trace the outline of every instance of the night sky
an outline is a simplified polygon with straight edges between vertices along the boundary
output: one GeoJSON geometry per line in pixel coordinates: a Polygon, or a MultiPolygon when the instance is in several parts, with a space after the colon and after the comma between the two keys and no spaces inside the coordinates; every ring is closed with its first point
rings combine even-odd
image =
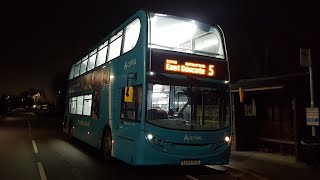
{"type": "Polygon", "coordinates": [[[9,3],[2,3],[0,12],[1,22],[0,94],[17,94],[29,88],[38,88],[51,89],[53,78],[60,77],[68,72],[71,65],[84,55],[93,46],[138,10],[143,9],[191,18],[210,24],[218,24],[223,28],[226,38],[231,70],[231,79],[235,81],[241,78],[259,77],[266,73],[270,75],[278,75],[288,73],[302,72],[306,69],[299,66],[299,47],[311,48],[313,61],[317,61],[315,76],[319,76],[319,31],[318,18],[320,17],[317,6],[306,1],[289,1],[285,2],[275,1],[261,1],[251,2],[226,0],[222,1],[176,1],[172,0],[152,1],[120,1],[110,4],[111,1],[58,1],[13,1],[9,3]],[[269,57],[270,61],[266,72],[263,62],[266,48],[269,48],[269,57]]]}

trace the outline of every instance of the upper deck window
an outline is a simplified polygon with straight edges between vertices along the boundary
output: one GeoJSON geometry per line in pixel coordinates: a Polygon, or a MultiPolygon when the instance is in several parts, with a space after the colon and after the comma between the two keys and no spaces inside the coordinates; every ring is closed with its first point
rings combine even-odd
{"type": "Polygon", "coordinates": [[[122,37],[122,30],[119,32],[110,39],[110,45],[108,54],[108,58],[107,61],[109,61],[119,56],[120,56],[121,49],[122,37]]]}
{"type": "Polygon", "coordinates": [[[88,71],[94,68],[95,64],[96,56],[96,49],[92,51],[89,55],[90,56],[88,61],[87,70],[88,71]]]}
{"type": "Polygon", "coordinates": [[[80,59],[80,61],[76,63],[75,70],[74,77],[76,77],[80,75],[80,67],[81,63],[80,65],[81,61],[80,59]]]}
{"type": "Polygon", "coordinates": [[[99,49],[97,58],[96,67],[104,63],[105,63],[107,54],[108,46],[108,41],[105,42],[105,43],[99,46],[99,49]]]}
{"type": "Polygon", "coordinates": [[[137,42],[139,37],[141,24],[139,19],[136,19],[127,26],[125,30],[125,36],[123,48],[123,53],[125,53],[129,51],[134,48],[137,42]]]}
{"type": "Polygon", "coordinates": [[[82,61],[80,69],[80,74],[82,74],[86,72],[88,61],[88,59],[86,59],[82,61]]]}
{"type": "Polygon", "coordinates": [[[75,72],[74,68],[75,70],[75,65],[73,65],[70,71],[69,78],[69,79],[73,79],[74,77],[74,70],[75,72]]]}
{"type": "Polygon", "coordinates": [[[150,13],[151,24],[149,29],[151,36],[149,42],[149,47],[153,48],[169,50],[187,53],[191,54],[195,54],[213,57],[223,59],[225,59],[224,51],[224,47],[221,35],[217,28],[209,26],[203,23],[194,20],[186,19],[168,15],[150,13]]]}

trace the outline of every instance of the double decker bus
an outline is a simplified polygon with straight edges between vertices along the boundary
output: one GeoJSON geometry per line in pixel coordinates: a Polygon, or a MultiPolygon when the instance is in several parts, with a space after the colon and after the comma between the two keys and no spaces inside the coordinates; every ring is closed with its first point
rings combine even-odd
{"type": "Polygon", "coordinates": [[[228,164],[230,155],[231,115],[231,108],[229,76],[229,67],[224,36],[222,30],[219,26],[211,26],[195,20],[164,14],[149,12],[140,9],[121,25],[89,51],[71,67],[68,84],[68,91],[63,130],[70,138],[76,138],[102,151],[104,157],[108,159],[113,157],[135,166],[162,165],[191,165],[228,164]]]}

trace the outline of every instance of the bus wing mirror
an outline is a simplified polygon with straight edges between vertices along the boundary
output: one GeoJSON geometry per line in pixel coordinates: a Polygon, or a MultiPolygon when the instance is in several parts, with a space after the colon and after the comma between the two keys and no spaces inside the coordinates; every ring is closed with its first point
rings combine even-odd
{"type": "Polygon", "coordinates": [[[133,100],[133,87],[125,87],[124,99],[124,103],[125,102],[131,103],[133,100]]]}

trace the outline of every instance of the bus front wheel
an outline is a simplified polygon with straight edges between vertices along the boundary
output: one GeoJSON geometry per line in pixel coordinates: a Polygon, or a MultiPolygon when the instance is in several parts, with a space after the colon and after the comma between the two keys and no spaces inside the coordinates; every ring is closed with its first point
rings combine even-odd
{"type": "Polygon", "coordinates": [[[102,144],[102,151],[103,155],[106,160],[110,160],[111,158],[112,142],[112,138],[111,131],[109,130],[105,130],[104,135],[103,133],[102,144]]]}

